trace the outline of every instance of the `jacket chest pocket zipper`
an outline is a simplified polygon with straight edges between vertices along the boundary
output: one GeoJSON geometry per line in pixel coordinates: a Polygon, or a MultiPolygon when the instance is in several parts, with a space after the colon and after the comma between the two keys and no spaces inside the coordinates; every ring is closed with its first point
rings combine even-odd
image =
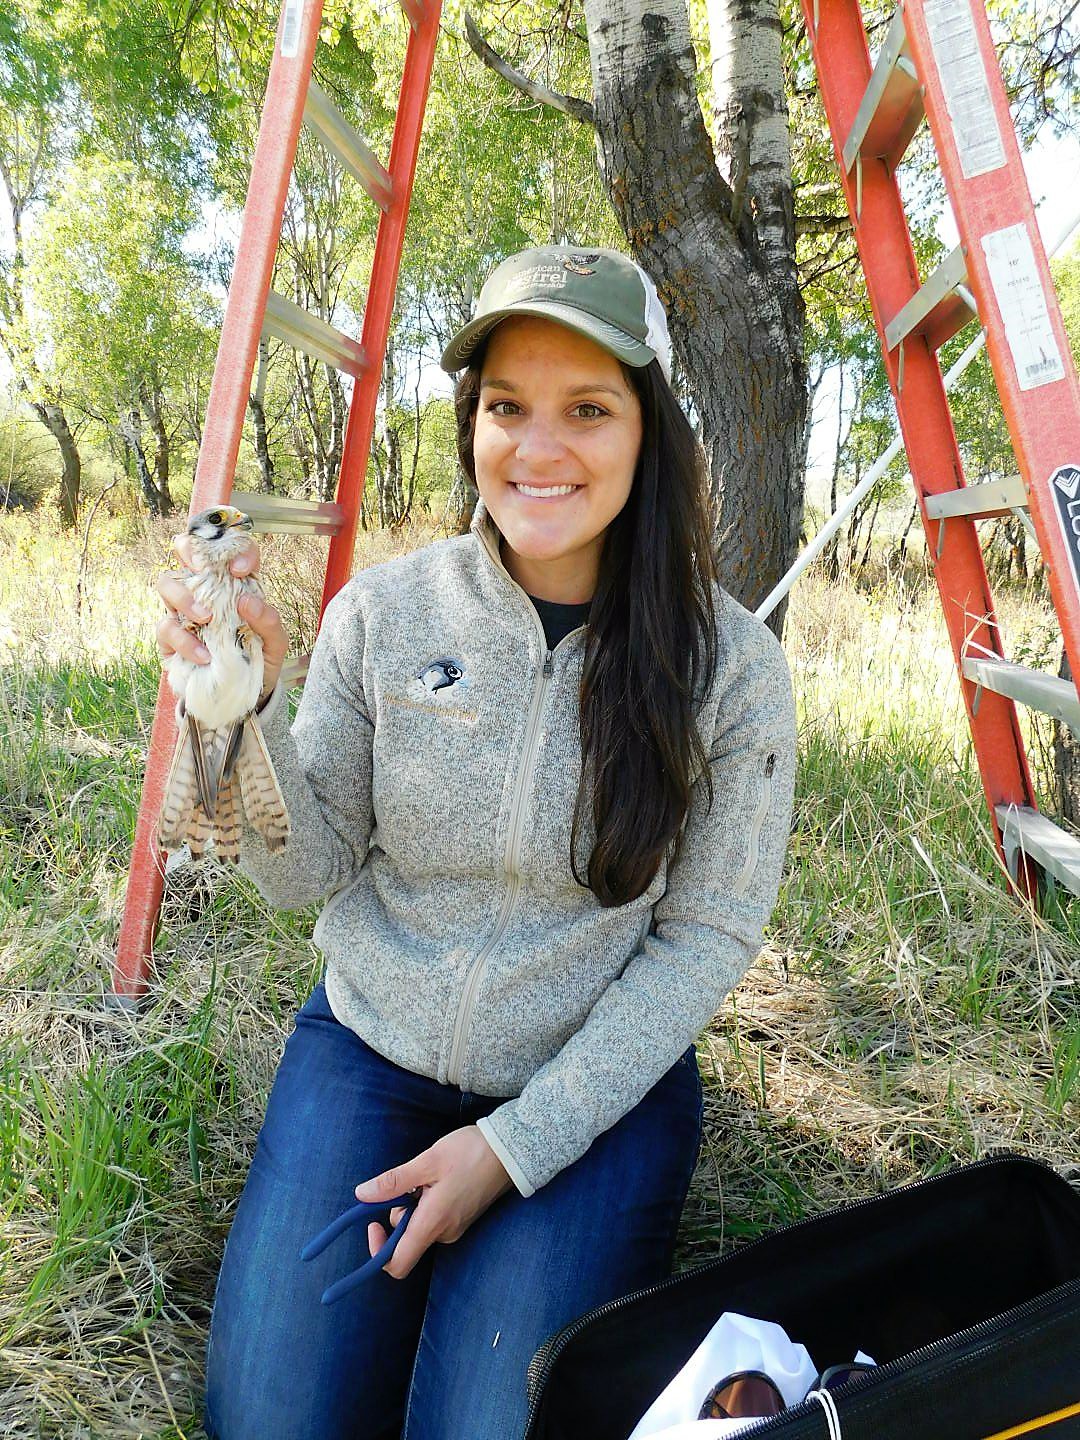
{"type": "Polygon", "coordinates": [[[776,757],[775,752],[770,752],[766,757],[760,776],[760,786],[758,800],[754,810],[748,835],[746,859],[731,889],[734,894],[744,893],[748,887],[759,860],[761,830],[770,805],[776,757]]]}

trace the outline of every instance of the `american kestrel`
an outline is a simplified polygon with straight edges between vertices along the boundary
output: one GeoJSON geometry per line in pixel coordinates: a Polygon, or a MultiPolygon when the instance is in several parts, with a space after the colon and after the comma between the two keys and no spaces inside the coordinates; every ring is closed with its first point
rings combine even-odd
{"type": "Polygon", "coordinates": [[[194,856],[199,856],[212,835],[217,856],[236,862],[241,833],[237,791],[249,822],[273,851],[283,848],[290,830],[287,811],[254,709],[261,694],[264,673],[262,639],[240,619],[236,606],[243,593],[262,593],[254,577],[235,577],[228,563],[244,549],[252,524],[250,517],[232,506],[222,505],[192,516],[187,528],[195,568],[182,577],[196,599],[211,612],[211,619],[202,626],[180,616],[211,653],[210,663],[197,664],[174,652],[162,662],[178,704],[179,732],[158,825],[158,846],[174,851],[186,843],[194,856]]]}

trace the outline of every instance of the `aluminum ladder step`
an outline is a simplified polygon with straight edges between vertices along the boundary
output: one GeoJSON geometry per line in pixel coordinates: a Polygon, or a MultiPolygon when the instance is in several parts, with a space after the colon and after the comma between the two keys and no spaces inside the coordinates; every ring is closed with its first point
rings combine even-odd
{"type": "Polygon", "coordinates": [[[1049,875],[1072,893],[1080,896],[1080,839],[1065,831],[1039,811],[1023,806],[1000,804],[995,807],[995,814],[1002,833],[1009,874],[1016,881],[1020,853],[1028,855],[1049,875]]]}
{"type": "Polygon", "coordinates": [[[936,350],[968,323],[978,317],[975,302],[966,286],[967,270],[962,247],[956,246],[934,270],[912,297],[885,327],[886,346],[891,351],[911,334],[923,334],[931,350],[936,350]]]}
{"type": "Polygon", "coordinates": [[[997,657],[978,656],[968,653],[962,660],[962,674],[978,686],[972,708],[977,712],[979,698],[978,689],[987,689],[1055,717],[1080,736],[1080,702],[1075,684],[1062,678],[1013,663],[997,657]]]}
{"type": "Polygon", "coordinates": [[[965,486],[956,490],[924,497],[927,516],[932,519],[966,516],[977,519],[1001,516],[1028,507],[1027,491],[1021,476],[1015,475],[965,486]]]}
{"type": "Polygon", "coordinates": [[[341,529],[345,518],[343,508],[334,502],[312,501],[259,493],[234,491],[230,502],[251,517],[256,531],[263,533],[279,533],[333,535],[341,529]]]}
{"type": "Polygon", "coordinates": [[[310,80],[304,110],[304,122],[318,140],[359,182],[379,207],[385,211],[390,207],[393,197],[392,179],[360,134],[349,123],[315,81],[310,80]]]}
{"type": "Polygon", "coordinates": [[[895,170],[924,116],[921,87],[909,49],[902,8],[898,8],[892,18],[884,41],[876,59],[871,77],[842,150],[843,165],[848,172],[864,156],[885,159],[891,169],[895,170]]]}
{"type": "Polygon", "coordinates": [[[368,367],[367,357],[361,344],[276,292],[270,291],[267,297],[262,333],[282,339],[293,347],[358,379],[368,367]]]}

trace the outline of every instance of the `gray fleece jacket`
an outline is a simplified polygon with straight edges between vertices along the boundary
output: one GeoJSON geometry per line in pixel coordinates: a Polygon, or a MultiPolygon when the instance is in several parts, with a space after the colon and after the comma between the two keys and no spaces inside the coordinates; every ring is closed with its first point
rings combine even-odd
{"type": "MultiPolygon", "coordinates": [[[[585,1152],[596,1137],[626,1114],[687,1049],[755,958],[776,899],[791,821],[797,747],[790,668],[773,632],[718,586],[719,664],[697,722],[710,756],[714,793],[711,814],[696,780],[681,853],[636,900],[606,908],[573,878],[569,855],[570,826],[581,767],[578,703],[586,627],[573,630],[549,652],[539,615],[501,561],[498,531],[481,500],[467,535],[440,541],[356,574],[327,606],[292,729],[283,687],[274,690],[260,717],[291,817],[291,838],[275,856],[250,829],[243,836],[241,866],[271,903],[290,909],[329,895],[313,932],[326,961],[326,993],[335,1016],[391,1061],[442,1083],[506,1100],[478,1125],[522,1195],[530,1195],[585,1152]]],[[[588,807],[579,848],[581,874],[596,837],[588,807]]]]}

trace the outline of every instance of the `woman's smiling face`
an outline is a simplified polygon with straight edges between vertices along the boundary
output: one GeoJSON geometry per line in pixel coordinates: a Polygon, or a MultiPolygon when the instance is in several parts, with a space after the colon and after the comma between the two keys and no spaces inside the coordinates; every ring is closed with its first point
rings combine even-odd
{"type": "Polygon", "coordinates": [[[485,505],[503,537],[502,556],[509,573],[530,595],[571,604],[590,599],[595,589],[605,531],[629,498],[642,438],[642,417],[638,398],[615,357],[584,335],[552,321],[527,315],[505,319],[492,331],[483,360],[473,442],[476,483],[485,505]]]}

